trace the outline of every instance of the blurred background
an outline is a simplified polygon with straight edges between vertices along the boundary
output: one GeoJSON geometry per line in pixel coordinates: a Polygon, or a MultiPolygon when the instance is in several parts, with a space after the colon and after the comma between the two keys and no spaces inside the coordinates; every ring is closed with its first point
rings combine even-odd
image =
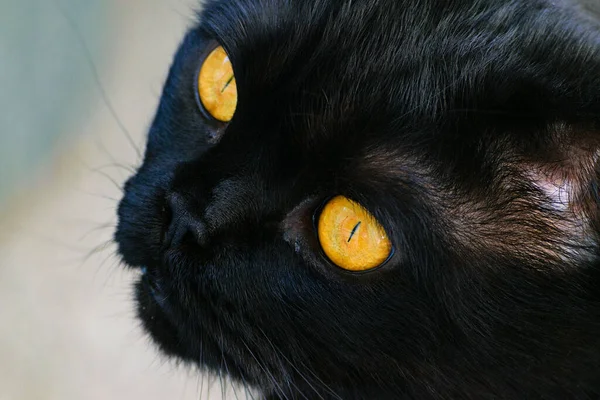
{"type": "Polygon", "coordinates": [[[41,400],[100,399],[207,399],[236,398],[235,393],[222,394],[218,382],[209,394],[210,379],[176,366],[160,356],[134,319],[131,298],[132,273],[125,271],[119,264],[111,238],[116,220],[115,213],[121,185],[137,163],[173,53],[185,30],[192,23],[198,0],[1,0],[0,5],[0,400],[31,399],[41,400]]]}

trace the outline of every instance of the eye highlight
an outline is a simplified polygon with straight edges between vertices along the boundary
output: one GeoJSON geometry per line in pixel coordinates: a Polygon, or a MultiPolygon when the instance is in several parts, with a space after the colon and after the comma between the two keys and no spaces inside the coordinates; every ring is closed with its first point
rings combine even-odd
{"type": "Polygon", "coordinates": [[[383,264],[390,256],[392,252],[392,245],[384,229],[374,217],[363,207],[357,203],[343,196],[336,196],[325,205],[318,219],[318,235],[320,244],[327,257],[334,263],[345,270],[358,272],[373,269],[383,264]]]}
{"type": "Polygon", "coordinates": [[[203,106],[210,115],[221,122],[229,122],[232,118],[235,112],[237,104],[237,89],[235,77],[232,64],[228,56],[223,47],[219,46],[210,53],[206,58],[200,70],[198,77],[198,91],[200,100],[203,106]]]}

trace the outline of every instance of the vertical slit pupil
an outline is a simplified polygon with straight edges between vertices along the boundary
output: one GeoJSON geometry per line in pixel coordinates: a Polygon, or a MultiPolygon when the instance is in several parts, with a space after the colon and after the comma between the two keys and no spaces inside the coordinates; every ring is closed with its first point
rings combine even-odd
{"type": "Polygon", "coordinates": [[[234,75],[232,75],[229,79],[224,86],[221,91],[221,93],[223,93],[231,83],[233,81],[234,77],[234,75]]]}
{"type": "Polygon", "coordinates": [[[363,221],[359,221],[355,226],[352,231],[351,230],[350,236],[347,242],[349,243],[354,236],[362,222],[363,221]]]}

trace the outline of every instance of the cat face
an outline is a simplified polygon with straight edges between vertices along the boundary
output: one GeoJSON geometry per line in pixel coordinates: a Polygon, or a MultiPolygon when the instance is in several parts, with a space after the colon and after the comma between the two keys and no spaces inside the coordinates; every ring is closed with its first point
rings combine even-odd
{"type": "Polygon", "coordinates": [[[546,1],[334,1],[238,0],[206,2],[198,24],[184,38],[174,60],[148,139],[144,162],[125,186],[116,238],[124,262],[144,271],[136,288],[139,318],[164,352],[260,388],[268,398],[419,399],[466,398],[569,398],[600,393],[600,309],[598,291],[598,146],[600,138],[600,34],[592,21],[546,1]]]}

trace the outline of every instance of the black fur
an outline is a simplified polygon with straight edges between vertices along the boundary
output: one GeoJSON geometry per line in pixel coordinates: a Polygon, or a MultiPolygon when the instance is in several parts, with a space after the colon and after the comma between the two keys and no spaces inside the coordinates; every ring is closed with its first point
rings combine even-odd
{"type": "Polygon", "coordinates": [[[600,295],[598,190],[600,137],[600,30],[593,13],[583,15],[572,2],[547,0],[207,0],[197,25],[187,34],[174,60],[149,137],[144,162],[128,183],[120,208],[116,239],[125,263],[147,270],[136,288],[139,314],[146,328],[165,352],[256,387],[269,399],[600,399],[600,295]],[[313,221],[323,201],[340,193],[369,208],[388,231],[396,252],[384,267],[362,274],[350,274],[331,264],[320,251],[313,221]],[[239,94],[238,110],[228,126],[212,121],[197,103],[195,83],[198,70],[206,54],[218,43],[224,46],[233,62],[239,94]],[[544,187],[549,182],[570,183],[566,211],[544,187]]]}

